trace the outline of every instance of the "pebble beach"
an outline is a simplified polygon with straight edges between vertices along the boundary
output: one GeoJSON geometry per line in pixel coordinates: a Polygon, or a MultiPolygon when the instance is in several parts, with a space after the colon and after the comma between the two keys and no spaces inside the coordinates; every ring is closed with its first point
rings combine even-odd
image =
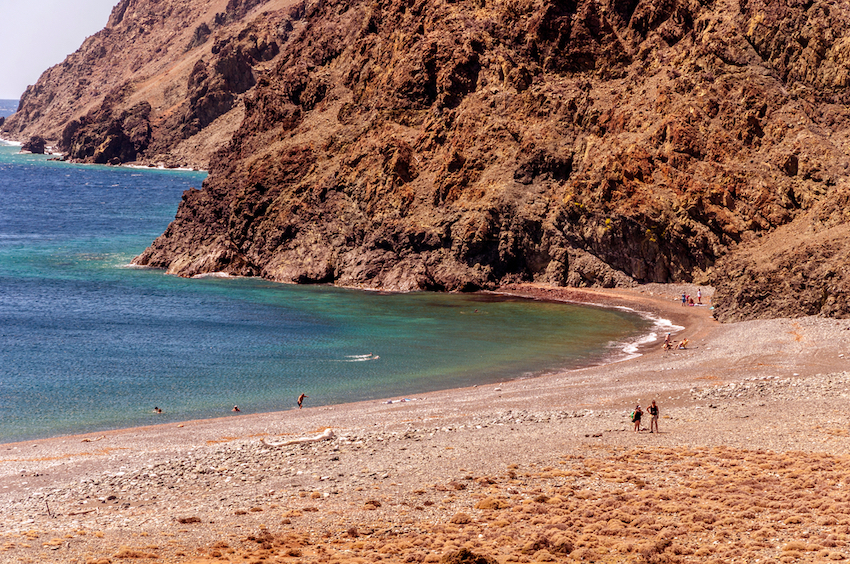
{"type": "Polygon", "coordinates": [[[696,286],[648,285],[630,289],[581,290],[519,285],[502,289],[507,294],[636,309],[666,319],[683,328],[672,337],[690,341],[686,350],[663,351],[660,340],[646,345],[639,356],[620,362],[488,386],[442,391],[422,396],[312,408],[306,400],[304,409],[171,424],[0,445],[0,562],[43,563],[181,562],[353,562],[818,562],[850,559],[850,493],[846,479],[850,466],[850,320],[811,318],[761,320],[721,325],[710,316],[711,289],[702,287],[705,306],[682,307],[680,292],[696,293],[696,286]],[[634,432],[628,416],[637,404],[647,406],[654,399],[660,407],[659,433],[634,432]]]}

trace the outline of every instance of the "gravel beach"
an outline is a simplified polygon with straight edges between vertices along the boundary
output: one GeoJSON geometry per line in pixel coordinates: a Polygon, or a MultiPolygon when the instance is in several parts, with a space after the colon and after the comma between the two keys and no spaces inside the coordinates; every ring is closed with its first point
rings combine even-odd
{"type": "MultiPolygon", "coordinates": [[[[573,562],[792,562],[841,561],[850,557],[850,494],[846,477],[850,467],[850,320],[811,318],[762,320],[722,325],[712,319],[710,306],[682,307],[680,292],[696,293],[697,286],[652,285],[617,290],[577,290],[517,284],[502,292],[536,298],[635,308],[669,320],[681,328],[672,338],[689,340],[687,349],[663,351],[660,340],[644,346],[640,356],[621,362],[493,385],[442,391],[414,397],[248,415],[0,445],[0,562],[104,563],[109,562],[573,562]],[[635,432],[628,416],[638,402],[645,409],[653,399],[660,405],[659,433],[635,432]]],[[[704,301],[709,303],[712,289],[702,287],[704,301]]]]}

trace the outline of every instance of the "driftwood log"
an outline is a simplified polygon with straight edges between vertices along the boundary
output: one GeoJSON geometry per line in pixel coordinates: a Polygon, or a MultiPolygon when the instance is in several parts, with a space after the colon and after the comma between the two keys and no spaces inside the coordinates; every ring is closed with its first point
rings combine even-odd
{"type": "Polygon", "coordinates": [[[287,446],[297,444],[302,444],[322,441],[334,438],[334,434],[333,429],[329,428],[317,435],[308,437],[303,437],[277,442],[273,442],[269,441],[265,438],[261,439],[262,443],[268,446],[277,447],[287,446]]]}

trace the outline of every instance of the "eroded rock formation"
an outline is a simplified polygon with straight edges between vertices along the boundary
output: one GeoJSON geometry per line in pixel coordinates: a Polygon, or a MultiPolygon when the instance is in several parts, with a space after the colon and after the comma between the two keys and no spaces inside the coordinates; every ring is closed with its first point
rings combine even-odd
{"type": "MultiPolygon", "coordinates": [[[[297,283],[327,282],[368,288],[468,290],[527,280],[574,286],[683,281],[715,284],[717,315],[722,319],[811,314],[850,315],[850,229],[848,225],[848,24],[850,9],[837,2],[645,0],[466,0],[455,2],[428,0],[253,2],[232,0],[218,11],[201,3],[191,9],[215,16],[189,28],[181,39],[185,83],[168,114],[134,87],[67,123],[62,142],[81,158],[130,158],[172,152],[186,140],[212,130],[221,117],[242,111],[226,145],[213,156],[203,190],[186,192],[174,223],[135,261],[187,276],[216,270],[297,283]]],[[[33,120],[15,116],[10,129],[23,132],[33,120]]],[[[47,88],[37,84],[24,102],[47,88]]],[[[137,0],[136,11],[154,2],[137,0]]]]}
{"type": "MultiPolygon", "coordinates": [[[[78,51],[69,56],[64,62],[46,71],[35,85],[28,88],[22,97],[19,110],[2,127],[3,136],[21,140],[37,132],[75,161],[118,164],[131,162],[207,168],[210,156],[228,142],[244,115],[240,98],[254,83],[255,66],[277,55],[278,31],[254,25],[246,16],[260,0],[209,0],[198,2],[179,0],[119,0],[104,30],[87,39],[78,51]]],[[[287,1],[271,0],[266,5],[289,5],[287,1]]]]}

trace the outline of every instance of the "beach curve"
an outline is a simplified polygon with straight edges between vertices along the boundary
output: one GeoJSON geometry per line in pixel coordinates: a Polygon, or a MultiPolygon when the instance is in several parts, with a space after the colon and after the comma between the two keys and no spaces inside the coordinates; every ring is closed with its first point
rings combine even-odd
{"type": "MultiPolygon", "coordinates": [[[[688,350],[663,352],[659,344],[645,346],[640,357],[621,362],[488,386],[430,393],[414,402],[368,402],[182,423],[0,445],[0,510],[4,526],[0,561],[114,561],[134,552],[160,562],[242,561],[263,551],[267,561],[377,560],[432,561],[463,547],[501,561],[533,557],[566,560],[613,554],[611,562],[637,558],[644,549],[703,562],[718,557],[719,549],[697,554],[717,527],[703,521],[678,534],[691,537],[691,544],[661,535],[668,512],[656,508],[655,526],[645,529],[628,521],[631,546],[606,546],[602,527],[590,532],[595,522],[566,524],[564,515],[580,510],[582,492],[591,491],[588,503],[606,495],[669,495],[668,487],[686,489],[682,461],[720,469],[719,461],[757,458],[763,467],[788,465],[788,452],[815,477],[826,456],[835,469],[845,467],[850,449],[844,405],[850,392],[846,354],[850,352],[850,321],[813,318],[768,320],[722,325],[712,319],[709,308],[684,308],[675,299],[680,287],[655,285],[622,290],[577,290],[524,285],[503,290],[531,297],[600,303],[652,312],[686,328],[675,336],[690,339],[688,350]],[[662,408],[661,434],[633,433],[627,417],[636,402],[647,405],[654,398],[662,408]],[[272,448],[262,442],[278,443],[331,428],[335,437],[326,441],[272,448]],[[434,539],[427,546],[410,542],[426,532],[434,539]],[[520,519],[532,507],[540,523],[520,519]],[[540,546],[529,553],[526,545],[536,539],[540,546]],[[596,538],[578,546],[582,534],[596,538]],[[805,400],[806,410],[788,408],[805,400]]],[[[834,524],[818,524],[818,516],[808,516],[769,533],[780,541],[748,549],[763,558],[778,558],[789,544],[802,557],[837,559],[846,553],[839,511],[834,524]],[[829,533],[818,540],[800,541],[804,529],[829,533]]],[[[729,532],[770,521],[764,511],[730,512],[740,522],[723,526],[729,532]]]]}

